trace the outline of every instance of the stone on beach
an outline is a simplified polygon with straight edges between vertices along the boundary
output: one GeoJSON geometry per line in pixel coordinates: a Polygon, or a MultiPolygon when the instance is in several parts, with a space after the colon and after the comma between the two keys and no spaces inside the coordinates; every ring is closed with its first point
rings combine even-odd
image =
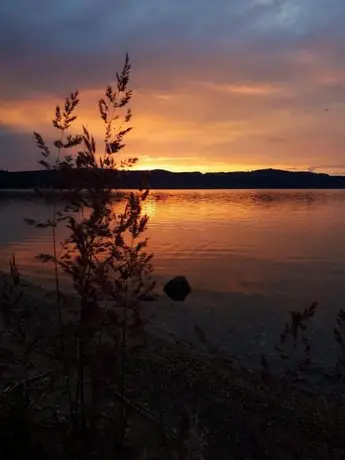
{"type": "Polygon", "coordinates": [[[189,283],[185,276],[181,276],[175,277],[165,284],[164,289],[165,294],[171,299],[175,301],[184,301],[191,292],[191,288],[189,283]]]}

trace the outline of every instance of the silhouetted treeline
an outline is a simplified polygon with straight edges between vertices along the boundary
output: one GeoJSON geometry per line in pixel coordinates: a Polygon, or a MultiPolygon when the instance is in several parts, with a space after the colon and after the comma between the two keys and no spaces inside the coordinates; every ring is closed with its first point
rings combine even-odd
{"type": "MultiPolygon", "coordinates": [[[[137,188],[144,177],[148,179],[150,188],[155,189],[270,189],[338,189],[345,189],[345,176],[333,176],[308,172],[294,172],[270,169],[247,172],[209,173],[190,172],[177,173],[161,170],[156,170],[145,173],[141,171],[132,171],[118,173],[114,171],[107,171],[102,178],[108,186],[119,187],[127,189],[137,188]]],[[[14,172],[0,171],[0,189],[28,189],[38,187],[42,188],[50,186],[57,181],[60,186],[64,185],[68,186],[78,180],[86,187],[95,179],[91,170],[74,170],[57,173],[53,171],[32,171],[14,172]]]]}

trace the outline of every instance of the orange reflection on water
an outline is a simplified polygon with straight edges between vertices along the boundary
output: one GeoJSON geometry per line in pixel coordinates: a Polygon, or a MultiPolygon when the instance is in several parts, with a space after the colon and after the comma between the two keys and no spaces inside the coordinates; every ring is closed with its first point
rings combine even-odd
{"type": "MultiPolygon", "coordinates": [[[[184,191],[153,191],[145,208],[154,216],[149,225],[150,246],[155,254],[156,265],[160,274],[170,270],[175,273],[183,272],[195,279],[197,285],[214,287],[219,290],[256,290],[269,289],[273,282],[281,283],[286,282],[286,290],[292,287],[289,279],[296,285],[296,289],[315,290],[315,280],[322,273],[321,287],[333,282],[332,276],[345,259],[345,247],[343,240],[345,221],[341,210],[345,203],[345,192],[327,191],[184,191]]],[[[278,290],[285,290],[284,286],[280,286],[278,290]]]]}
{"type": "MultiPolygon", "coordinates": [[[[195,289],[206,289],[225,292],[241,291],[246,292],[285,293],[285,294],[318,292],[341,292],[345,297],[343,278],[345,274],[345,246],[343,242],[345,231],[345,193],[341,191],[275,191],[205,190],[199,191],[187,190],[165,191],[150,191],[149,199],[143,203],[143,210],[150,218],[147,234],[149,238],[149,250],[154,253],[154,266],[158,280],[162,282],[172,276],[182,274],[186,275],[195,289]]],[[[45,279],[52,275],[48,268],[42,265],[33,257],[39,252],[51,252],[51,235],[45,231],[28,228],[21,219],[25,215],[42,218],[50,211],[41,203],[13,200],[6,204],[0,200],[0,214],[9,216],[0,229],[0,257],[2,261],[7,260],[12,253],[16,253],[18,262],[25,274],[45,279]]],[[[62,230],[59,237],[66,236],[62,230]]],[[[114,205],[114,210],[119,210],[118,205],[114,205]]]]}

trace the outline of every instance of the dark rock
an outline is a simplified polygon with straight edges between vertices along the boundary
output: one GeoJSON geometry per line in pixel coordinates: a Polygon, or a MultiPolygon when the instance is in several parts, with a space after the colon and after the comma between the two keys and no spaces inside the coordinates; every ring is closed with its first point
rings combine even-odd
{"type": "Polygon", "coordinates": [[[184,301],[191,292],[191,288],[187,279],[183,276],[177,276],[172,279],[166,283],[163,289],[166,295],[171,299],[175,301],[184,301]]]}

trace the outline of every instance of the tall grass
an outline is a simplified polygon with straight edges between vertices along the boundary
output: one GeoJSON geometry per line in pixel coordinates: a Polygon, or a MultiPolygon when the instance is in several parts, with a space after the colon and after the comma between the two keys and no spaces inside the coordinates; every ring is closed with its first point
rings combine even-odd
{"type": "MultiPolygon", "coordinates": [[[[104,137],[102,147],[96,146],[95,138],[86,126],[77,127],[79,98],[78,91],[73,92],[66,98],[63,107],[57,106],[52,124],[57,132],[57,137],[51,147],[39,132],[33,132],[41,157],[39,163],[47,170],[49,182],[44,189],[37,190],[37,194],[50,202],[51,214],[45,222],[39,222],[31,218],[26,219],[28,224],[51,232],[52,249],[50,253],[38,254],[38,258],[44,263],[52,263],[54,272],[57,318],[61,346],[58,352],[58,362],[61,368],[62,391],[68,394],[69,409],[64,408],[63,419],[67,422],[69,437],[74,442],[84,439],[88,447],[82,450],[83,458],[87,457],[95,446],[95,440],[100,434],[101,420],[110,407],[108,393],[116,390],[125,401],[125,388],[126,356],[133,341],[142,333],[145,322],[140,307],[140,300],[152,291],[155,283],[152,277],[151,253],[147,252],[147,238],[142,238],[148,223],[148,217],[142,213],[142,204],[149,194],[148,185],[144,180],[138,191],[127,195],[122,210],[114,204],[114,186],[113,179],[118,171],[123,171],[135,164],[137,158],[127,158],[120,155],[125,146],[125,136],[132,128],[130,124],[132,114],[129,105],[133,94],[129,84],[131,66],[127,54],[122,71],[116,74],[116,85],[108,86],[98,105],[99,114],[104,124],[104,137]],[[61,292],[61,273],[69,277],[75,294],[72,307],[61,292]],[[58,238],[58,229],[62,225],[68,230],[68,236],[61,242],[58,238]],[[112,370],[116,368],[120,370],[117,374],[112,370]]],[[[19,277],[14,259],[11,263],[12,284],[6,282],[2,295],[1,309],[6,328],[10,327],[15,305],[21,299],[13,300],[11,295],[19,286],[19,277]]],[[[123,448],[126,426],[125,416],[122,412],[115,439],[116,449],[123,448]]],[[[80,453],[76,446],[72,446],[72,450],[80,453]]]]}

